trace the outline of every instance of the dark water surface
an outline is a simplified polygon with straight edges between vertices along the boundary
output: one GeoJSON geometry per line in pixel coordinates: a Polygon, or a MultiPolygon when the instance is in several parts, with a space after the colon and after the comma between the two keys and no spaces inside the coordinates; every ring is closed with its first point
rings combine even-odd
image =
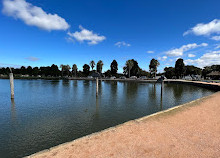
{"type": "Polygon", "coordinates": [[[163,110],[181,104],[212,94],[214,91],[190,85],[174,84],[164,84],[162,101],[161,98],[161,84],[145,83],[125,82],[103,81],[99,87],[99,94],[96,98],[96,86],[95,81],[60,81],[38,80],[15,80],[15,99],[11,102],[10,95],[10,89],[9,80],[0,80],[0,158],[7,158],[23,157],[44,149],[87,135],[118,124],[163,110]]]}

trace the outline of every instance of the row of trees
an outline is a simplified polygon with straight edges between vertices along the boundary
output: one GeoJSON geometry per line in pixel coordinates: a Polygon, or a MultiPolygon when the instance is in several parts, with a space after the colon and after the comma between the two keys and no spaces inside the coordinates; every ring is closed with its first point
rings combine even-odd
{"type": "MultiPolygon", "coordinates": [[[[21,68],[12,68],[13,73],[16,74],[26,75],[33,76],[39,76],[37,75],[46,76],[56,77],[61,76],[72,76],[76,77],[79,76],[81,77],[90,75],[95,72],[98,73],[102,74],[103,66],[104,65],[103,61],[99,60],[96,64],[94,60],[93,60],[88,64],[84,64],[83,67],[82,71],[78,69],[77,65],[73,63],[72,67],[68,65],[61,64],[60,67],[54,64],[50,66],[44,67],[33,67],[33,68],[30,66],[26,67],[22,66],[21,68]],[[90,72],[90,68],[92,69],[90,72]]],[[[137,61],[133,59],[126,61],[125,65],[123,68],[123,72],[127,77],[134,76],[150,76],[150,73],[141,69],[139,66],[137,61]]],[[[118,64],[116,60],[113,60],[110,66],[110,69],[105,72],[104,71],[104,75],[110,77],[110,76],[114,76],[119,77],[118,70],[118,64]]],[[[0,74],[5,74],[5,75],[10,73],[10,71],[9,67],[5,68],[0,68],[0,74]]],[[[155,67],[151,64],[153,66],[150,66],[151,70],[155,72],[156,75],[156,68],[159,64],[155,67]]]]}
{"type": "MultiPolygon", "coordinates": [[[[22,66],[21,68],[15,68],[17,69],[12,68],[13,73],[16,74],[35,76],[41,75],[42,76],[52,76],[50,77],[66,76],[83,77],[91,75],[91,74],[96,72],[97,73],[102,74],[103,67],[104,63],[100,59],[96,64],[94,60],[93,60],[88,64],[84,64],[83,67],[82,71],[78,69],[77,65],[73,63],[72,67],[69,65],[60,65],[60,67],[54,64],[50,66],[44,67],[39,67],[41,68],[36,67],[32,68],[31,66],[26,67],[22,66]],[[90,72],[90,68],[92,69],[90,72]]],[[[206,78],[206,75],[212,71],[220,71],[220,65],[206,66],[203,70],[197,67],[190,65],[185,66],[183,59],[179,58],[176,62],[174,67],[168,67],[164,68],[164,75],[168,78],[181,78],[184,76],[191,75],[189,76],[196,75],[202,75],[206,78]]],[[[160,64],[157,59],[153,59],[150,61],[149,68],[149,72],[142,70],[139,66],[137,61],[133,59],[129,60],[127,60],[124,67],[123,68],[123,74],[128,77],[133,76],[138,76],[136,77],[143,76],[152,77],[156,77],[157,71],[157,69],[160,64]]],[[[118,64],[116,60],[113,60],[110,66],[110,69],[105,72],[104,71],[104,75],[110,77],[110,76],[114,76],[119,77],[118,70],[118,64]]],[[[0,68],[0,74],[6,74],[10,73],[10,69],[8,67],[6,68],[0,68]]]]}
{"type": "Polygon", "coordinates": [[[192,65],[186,65],[185,67],[184,60],[180,58],[176,60],[175,67],[168,67],[164,68],[165,74],[166,77],[170,79],[173,78],[183,78],[185,76],[190,76],[192,77],[196,75],[200,75],[204,77],[205,78],[208,76],[206,75],[213,71],[220,71],[220,65],[216,65],[208,66],[204,67],[204,69],[199,68],[192,65]]]}

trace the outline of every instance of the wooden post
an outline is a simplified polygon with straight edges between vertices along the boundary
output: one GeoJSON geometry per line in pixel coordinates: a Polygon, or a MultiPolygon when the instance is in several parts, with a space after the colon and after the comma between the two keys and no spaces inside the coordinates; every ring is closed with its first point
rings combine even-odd
{"type": "Polygon", "coordinates": [[[14,99],[14,80],[13,73],[10,73],[9,76],[10,80],[11,94],[11,99],[14,99]]]}
{"type": "Polygon", "coordinates": [[[96,79],[96,96],[98,96],[98,88],[99,84],[98,77],[96,79]]]}

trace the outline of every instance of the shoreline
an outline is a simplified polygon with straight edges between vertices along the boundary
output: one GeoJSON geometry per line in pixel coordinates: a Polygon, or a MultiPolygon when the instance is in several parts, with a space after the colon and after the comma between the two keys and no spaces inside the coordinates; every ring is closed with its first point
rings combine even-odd
{"type": "MultiPolygon", "coordinates": [[[[98,145],[92,143],[97,140],[93,139],[98,136],[101,140],[103,135],[110,133],[113,137],[114,133],[115,133],[128,126],[132,128],[133,130],[132,126],[137,126],[145,123],[146,122],[153,120],[161,120],[161,118],[167,117],[171,116],[171,117],[188,111],[192,108],[199,107],[205,102],[209,102],[213,100],[213,98],[219,98],[220,96],[220,92],[217,92],[213,94],[184,104],[176,106],[172,108],[162,111],[133,120],[131,120],[122,124],[105,129],[101,131],[97,132],[91,134],[74,140],[69,142],[64,143],[36,153],[26,157],[29,157],[27,158],[38,157],[44,157],[42,156],[50,157],[54,157],[50,155],[55,153],[54,152],[58,150],[59,151],[63,154],[68,153],[68,154],[64,156],[67,156],[69,153],[70,155],[74,153],[74,148],[72,147],[73,150],[70,150],[71,146],[75,144],[80,144],[86,147],[84,143],[81,143],[85,141],[86,141],[93,144],[93,148],[98,145]],[[69,150],[70,151],[66,151],[67,145],[69,150]]],[[[196,82],[197,81],[192,82],[186,81],[182,81],[178,80],[177,82],[180,82],[184,84],[192,84],[201,86],[202,85],[206,87],[209,86],[209,88],[217,87],[216,90],[219,90],[220,86],[220,84],[216,83],[196,82]]],[[[58,156],[59,152],[56,152],[56,157],[60,157],[62,156],[58,156]]],[[[89,157],[97,157],[94,155],[89,155],[89,157]]],[[[176,81],[171,80],[167,82],[175,82],[176,84],[176,81]]],[[[157,130],[157,128],[153,128],[150,130],[157,130]]],[[[121,143],[117,141],[116,140],[116,144],[118,142],[120,145],[121,143]]],[[[81,153],[81,155],[85,154],[86,153],[81,153]]],[[[125,132],[124,135],[128,135],[125,132]]],[[[219,132],[219,137],[220,135],[220,130],[219,132]]],[[[102,156],[97,155],[97,156],[102,157],[102,156]]],[[[219,102],[216,103],[219,105],[219,102]]],[[[114,140],[114,136],[112,139],[114,140]]],[[[78,155],[74,155],[77,156],[78,158],[78,155]]],[[[207,104],[206,107],[207,109],[207,104]]],[[[104,138],[103,141],[105,140],[104,138]]],[[[220,139],[219,142],[220,144],[220,139]]]]}

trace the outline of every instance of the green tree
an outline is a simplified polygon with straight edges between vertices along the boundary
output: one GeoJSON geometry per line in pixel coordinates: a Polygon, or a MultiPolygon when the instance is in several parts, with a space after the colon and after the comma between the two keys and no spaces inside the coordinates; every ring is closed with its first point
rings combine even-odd
{"type": "Polygon", "coordinates": [[[76,64],[73,64],[72,69],[72,70],[75,75],[76,78],[77,69],[78,69],[76,64]]]}
{"type": "Polygon", "coordinates": [[[95,66],[95,61],[93,59],[91,62],[90,60],[90,65],[92,69],[92,71],[95,66]]]}
{"type": "Polygon", "coordinates": [[[118,64],[116,60],[113,60],[110,66],[111,70],[111,74],[113,75],[117,74],[118,68],[118,64]]]}
{"type": "Polygon", "coordinates": [[[71,69],[69,65],[65,65],[61,64],[60,66],[62,73],[62,78],[64,74],[65,75],[69,76],[69,72],[71,72],[69,70],[71,69]]]}
{"type": "Polygon", "coordinates": [[[169,79],[172,79],[175,75],[175,68],[171,67],[165,67],[164,69],[165,73],[165,77],[169,79]]]}
{"type": "Polygon", "coordinates": [[[102,60],[99,60],[97,63],[97,72],[102,73],[102,69],[104,64],[103,64],[102,60]]]}
{"type": "Polygon", "coordinates": [[[192,65],[189,65],[185,66],[185,75],[191,75],[189,76],[196,75],[201,75],[202,71],[201,69],[192,65]]]}
{"type": "Polygon", "coordinates": [[[112,71],[108,70],[104,73],[105,75],[105,77],[111,77],[111,72],[112,71]]]}
{"type": "Polygon", "coordinates": [[[28,66],[27,69],[27,74],[31,76],[33,74],[33,70],[31,66],[28,66]]]}
{"type": "Polygon", "coordinates": [[[39,68],[38,67],[34,67],[33,70],[33,75],[35,76],[39,75],[39,68]]]}
{"type": "Polygon", "coordinates": [[[179,60],[178,58],[175,64],[175,73],[177,77],[178,78],[182,78],[185,72],[185,65],[183,59],[179,58],[179,60]]]}
{"type": "Polygon", "coordinates": [[[158,62],[159,61],[153,58],[150,62],[149,69],[151,74],[154,74],[154,77],[156,77],[157,69],[157,67],[161,64],[158,62]]]}
{"type": "Polygon", "coordinates": [[[127,60],[126,62],[126,66],[125,70],[129,71],[128,72],[128,76],[130,79],[131,74],[131,70],[134,65],[134,64],[133,60],[127,60]]]}
{"type": "Polygon", "coordinates": [[[88,64],[84,64],[83,67],[83,72],[85,76],[88,76],[90,72],[90,66],[88,64]]]}
{"type": "Polygon", "coordinates": [[[220,65],[212,65],[211,67],[212,71],[219,71],[220,73],[220,65]]]}
{"type": "Polygon", "coordinates": [[[133,65],[130,71],[130,75],[133,76],[140,76],[141,74],[141,70],[139,66],[137,61],[133,59],[131,60],[133,64],[133,65]]]}
{"type": "Polygon", "coordinates": [[[204,78],[205,80],[207,76],[207,74],[208,74],[212,72],[212,70],[211,66],[207,66],[203,68],[205,69],[202,70],[202,75],[204,78]]]}
{"type": "Polygon", "coordinates": [[[21,74],[24,75],[28,72],[27,71],[25,67],[23,66],[21,66],[21,74]]]}
{"type": "Polygon", "coordinates": [[[54,64],[52,64],[50,68],[50,72],[51,76],[57,77],[58,75],[59,77],[60,72],[58,66],[54,64]]]}

